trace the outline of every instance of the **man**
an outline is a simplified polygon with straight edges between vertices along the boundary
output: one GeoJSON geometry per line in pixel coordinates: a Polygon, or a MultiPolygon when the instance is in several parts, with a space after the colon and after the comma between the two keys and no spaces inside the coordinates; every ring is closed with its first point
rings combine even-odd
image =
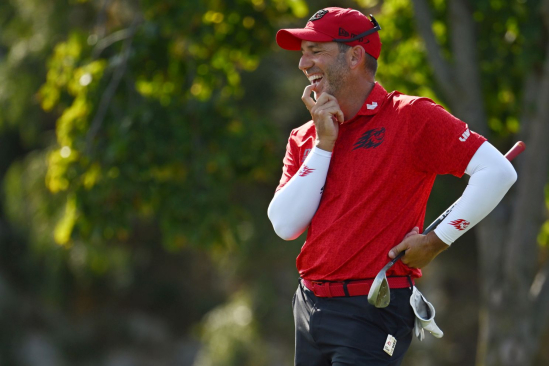
{"type": "Polygon", "coordinates": [[[290,241],[308,229],[307,238],[296,261],[301,280],[293,301],[296,335],[295,365],[319,366],[324,365],[399,365],[411,341],[415,316],[410,304],[413,280],[421,276],[420,269],[488,214],[498,203],[517,178],[513,167],[485,138],[469,130],[467,125],[430,100],[387,91],[374,79],[381,48],[378,23],[353,9],[327,8],[316,12],[303,29],[286,29],[278,31],[277,42],[281,48],[303,52],[298,66],[310,81],[301,98],[312,115],[312,120],[291,132],[284,161],[283,174],[267,213],[278,235],[290,241]],[[472,177],[460,201],[436,230],[426,235],[419,234],[419,228],[423,227],[426,205],[436,174],[451,174],[461,177],[465,172],[472,177]],[[405,249],[405,255],[387,273],[392,299],[388,307],[378,309],[368,303],[367,296],[372,280],[385,264],[405,249]]]}

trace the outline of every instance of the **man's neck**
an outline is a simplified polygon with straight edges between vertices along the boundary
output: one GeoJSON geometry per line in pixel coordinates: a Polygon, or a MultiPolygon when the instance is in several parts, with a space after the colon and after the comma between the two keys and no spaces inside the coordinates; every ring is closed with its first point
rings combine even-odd
{"type": "Polygon", "coordinates": [[[375,85],[375,81],[360,80],[349,87],[345,89],[349,92],[344,95],[336,97],[338,101],[340,108],[344,115],[344,120],[347,121],[351,119],[356,115],[363,105],[373,89],[375,85]]]}

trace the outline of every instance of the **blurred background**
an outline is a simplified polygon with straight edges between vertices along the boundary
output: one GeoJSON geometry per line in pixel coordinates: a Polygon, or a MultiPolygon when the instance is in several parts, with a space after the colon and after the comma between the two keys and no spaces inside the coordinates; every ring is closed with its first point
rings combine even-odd
{"type": "MultiPolygon", "coordinates": [[[[382,27],[380,34],[383,44],[377,80],[388,90],[433,98],[486,137],[504,153],[518,140],[526,141],[527,151],[514,161],[520,179],[495,211],[426,268],[418,286],[437,308],[437,322],[446,334],[443,339],[414,340],[403,365],[549,365],[549,222],[547,218],[549,150],[549,1],[523,0],[319,0],[1,0],[0,11],[0,365],[58,366],[71,365],[131,366],[152,365],[227,366],[273,366],[293,364],[294,335],[291,300],[299,279],[294,262],[305,237],[286,243],[275,235],[265,213],[281,174],[282,161],[289,132],[310,119],[299,97],[308,81],[297,68],[300,53],[280,50],[275,42],[275,32],[282,27],[302,27],[317,10],[327,6],[352,7],[374,15],[382,27]]],[[[460,195],[468,180],[439,176],[428,205],[427,225],[460,195]]]]}

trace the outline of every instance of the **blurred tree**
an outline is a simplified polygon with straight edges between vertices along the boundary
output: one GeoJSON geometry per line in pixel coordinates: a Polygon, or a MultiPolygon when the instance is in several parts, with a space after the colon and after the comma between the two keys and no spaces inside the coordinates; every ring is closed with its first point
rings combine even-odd
{"type": "Polygon", "coordinates": [[[519,180],[510,197],[479,225],[478,234],[481,296],[480,326],[477,365],[531,365],[540,345],[540,340],[549,322],[549,281],[545,280],[549,271],[549,262],[540,263],[537,241],[540,226],[547,216],[543,192],[548,180],[549,146],[545,140],[549,133],[549,1],[536,2],[516,1],[478,1],[470,4],[467,0],[433,1],[430,6],[426,0],[413,0],[417,28],[424,41],[428,59],[436,80],[437,93],[458,117],[468,122],[472,128],[488,137],[497,144],[504,146],[515,136],[526,142],[528,149],[518,161],[519,180]]]}

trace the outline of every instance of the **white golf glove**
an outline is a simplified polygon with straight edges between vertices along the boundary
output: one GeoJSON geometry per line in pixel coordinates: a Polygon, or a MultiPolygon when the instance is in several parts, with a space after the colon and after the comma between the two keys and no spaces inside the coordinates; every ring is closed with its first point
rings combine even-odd
{"type": "Polygon", "coordinates": [[[414,285],[413,292],[410,299],[410,304],[416,316],[414,329],[414,333],[421,342],[425,338],[424,329],[430,332],[434,337],[439,338],[443,337],[443,332],[436,324],[434,320],[435,314],[435,310],[432,304],[428,302],[418,289],[414,285]]]}

